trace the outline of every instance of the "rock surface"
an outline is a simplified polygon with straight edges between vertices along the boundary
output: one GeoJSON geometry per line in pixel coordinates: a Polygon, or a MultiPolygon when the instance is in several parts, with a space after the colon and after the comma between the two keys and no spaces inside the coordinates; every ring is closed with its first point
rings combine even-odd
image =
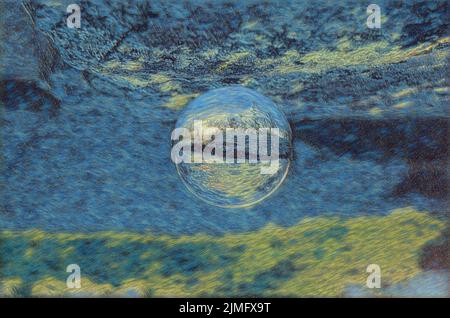
{"type": "Polygon", "coordinates": [[[82,261],[84,290],[70,296],[202,296],[206,295],[337,296],[440,296],[448,292],[448,229],[448,154],[449,144],[448,1],[414,1],[378,0],[383,15],[381,31],[366,28],[366,6],[355,0],[340,1],[338,6],[328,1],[184,1],[79,1],[82,10],[80,30],[66,27],[66,8],[73,0],[5,1],[1,2],[0,53],[1,144],[0,231],[0,294],[9,296],[66,295],[65,266],[75,259],[82,261]],[[267,200],[249,209],[219,209],[197,200],[185,190],[170,159],[170,134],[183,107],[193,98],[213,88],[237,84],[248,87],[274,100],[284,111],[294,133],[294,162],[282,187],[267,200]],[[387,289],[380,294],[365,294],[365,267],[380,260],[387,289]]]}
{"type": "Polygon", "coordinates": [[[300,3],[219,2],[206,5],[199,1],[181,3],[174,1],[124,3],[120,1],[81,1],[82,26],[79,30],[66,27],[66,1],[33,1],[22,4],[7,0],[1,21],[18,32],[3,34],[1,98],[3,102],[2,125],[4,167],[0,224],[4,228],[88,231],[108,229],[142,231],[149,229],[172,234],[204,232],[216,234],[257,229],[270,221],[287,226],[308,216],[329,215],[388,214],[392,209],[410,206],[442,214],[447,211],[448,185],[448,92],[447,63],[448,41],[446,37],[448,3],[428,1],[409,3],[390,1],[379,2],[387,17],[380,31],[367,30],[365,8],[355,1],[332,7],[328,2],[300,3]],[[222,211],[198,201],[185,191],[170,160],[169,136],[182,107],[193,97],[210,89],[232,84],[247,86],[269,96],[282,107],[295,132],[295,162],[282,188],[267,201],[250,209],[222,211]]]}

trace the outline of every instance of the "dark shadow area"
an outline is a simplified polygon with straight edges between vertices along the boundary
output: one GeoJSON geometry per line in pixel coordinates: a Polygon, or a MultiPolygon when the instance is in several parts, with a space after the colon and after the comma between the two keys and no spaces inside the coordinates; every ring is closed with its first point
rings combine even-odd
{"type": "Polygon", "coordinates": [[[450,226],[447,227],[438,238],[432,241],[425,245],[420,256],[420,266],[425,270],[450,270],[450,248],[449,244],[450,230],[450,226]]]}
{"type": "Polygon", "coordinates": [[[385,119],[381,120],[365,119],[342,119],[304,120],[294,124],[295,136],[304,142],[317,148],[324,148],[339,156],[350,154],[354,160],[373,160],[379,162],[396,158],[405,160],[409,166],[409,172],[403,181],[398,185],[393,194],[398,195],[403,195],[410,192],[420,193],[428,197],[443,199],[448,198],[448,189],[449,179],[447,166],[449,155],[449,120],[445,118],[407,118],[403,119],[385,119]]]}

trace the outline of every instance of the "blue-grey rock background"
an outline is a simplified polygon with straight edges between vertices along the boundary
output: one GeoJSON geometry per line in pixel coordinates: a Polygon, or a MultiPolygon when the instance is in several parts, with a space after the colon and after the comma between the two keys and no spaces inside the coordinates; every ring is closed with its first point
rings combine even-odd
{"type": "MultiPolygon", "coordinates": [[[[383,16],[381,30],[369,30],[366,25],[368,3],[357,1],[206,1],[77,1],[82,9],[80,30],[66,27],[66,6],[74,1],[6,1],[1,3],[0,17],[1,27],[0,41],[1,153],[0,230],[43,230],[49,232],[89,233],[108,230],[176,235],[203,233],[215,236],[259,230],[270,223],[288,227],[306,218],[319,216],[349,219],[363,215],[386,216],[396,209],[409,207],[448,222],[449,92],[448,88],[449,2],[378,0],[383,16]],[[243,85],[271,98],[283,109],[294,133],[294,159],[288,177],[278,191],[260,204],[248,209],[220,209],[201,202],[186,191],[170,159],[170,135],[180,111],[189,100],[211,89],[228,85],[243,85]]],[[[442,281],[448,271],[448,229],[437,242],[430,243],[421,260],[424,269],[441,271],[422,275],[404,283],[410,295],[442,295],[449,287],[442,281]],[[424,292],[416,293],[422,284],[424,292]]],[[[386,294],[405,295],[401,286],[392,285],[386,294]]],[[[349,286],[345,293],[351,296],[365,294],[356,287],[349,286]]]]}
{"type": "Polygon", "coordinates": [[[7,228],[92,231],[109,229],[152,230],[170,234],[199,232],[216,233],[253,230],[269,222],[290,225],[307,216],[337,214],[351,217],[360,214],[384,214],[397,207],[413,206],[420,210],[442,211],[447,193],[448,180],[445,165],[448,155],[448,94],[431,90],[447,84],[447,64],[437,53],[447,48],[445,43],[432,52],[409,58],[399,63],[334,67],[319,64],[321,71],[278,74],[251,65],[259,59],[282,56],[287,50],[297,50],[302,54],[319,49],[333,50],[339,40],[349,38],[362,47],[376,41],[385,40],[405,50],[409,47],[438,39],[446,33],[448,2],[382,2],[381,7],[389,18],[380,31],[369,30],[365,25],[364,5],[351,1],[336,6],[304,3],[213,2],[209,3],[145,2],[127,5],[121,2],[81,1],[82,25],[81,29],[69,29],[65,24],[67,5],[34,1],[27,3],[5,2],[1,20],[9,27],[3,29],[2,129],[4,158],[1,225],[7,228]],[[153,74],[165,74],[173,83],[177,94],[199,94],[212,88],[239,83],[240,77],[251,76],[253,80],[249,86],[275,99],[284,110],[296,133],[294,164],[286,182],[276,194],[261,204],[246,210],[221,210],[200,202],[186,192],[169,157],[169,137],[179,111],[168,106],[170,95],[156,85],[139,85],[153,74]],[[417,88],[418,92],[407,101],[413,105],[405,110],[396,110],[388,94],[405,87],[417,88]],[[235,51],[248,52],[250,61],[242,61],[220,73],[211,72],[235,51]],[[104,71],[105,64],[116,62],[125,63],[132,58],[142,61],[138,71],[123,69],[104,71]],[[246,23],[257,18],[263,21],[253,32],[245,32],[246,23]],[[267,34],[267,43],[256,46],[253,38],[260,34],[267,34]],[[208,50],[217,50],[217,54],[207,62],[200,57],[208,50]],[[385,110],[381,116],[372,116],[368,110],[374,108],[385,110]],[[304,85],[301,92],[292,92],[292,87],[298,84],[304,85]],[[394,32],[401,34],[396,41],[391,39],[394,32]]]}

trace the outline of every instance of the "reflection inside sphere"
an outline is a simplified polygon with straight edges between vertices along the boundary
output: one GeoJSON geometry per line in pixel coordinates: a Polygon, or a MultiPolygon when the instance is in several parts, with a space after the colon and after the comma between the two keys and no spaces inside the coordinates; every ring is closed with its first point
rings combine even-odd
{"type": "MultiPolygon", "coordinates": [[[[231,86],[210,91],[198,97],[188,104],[181,114],[176,124],[176,128],[186,128],[190,133],[191,139],[185,140],[187,150],[192,150],[192,158],[201,155],[208,143],[219,137],[208,135],[204,132],[212,127],[221,131],[226,132],[228,128],[237,131],[258,131],[258,147],[251,147],[250,136],[245,137],[245,152],[234,151],[235,160],[229,161],[225,157],[229,152],[230,140],[232,148],[236,145],[238,139],[227,139],[227,133],[223,134],[224,163],[212,160],[194,160],[176,163],[178,173],[189,191],[204,201],[217,206],[230,208],[251,206],[270,196],[282,183],[286,176],[289,168],[291,157],[291,142],[292,136],[289,124],[280,109],[268,98],[250,89],[237,86],[231,86]],[[261,143],[267,136],[267,154],[277,158],[276,165],[269,161],[263,159],[261,150],[265,148],[265,144],[261,143]],[[202,125],[201,146],[195,138],[199,121],[202,125]],[[246,160],[237,160],[237,156],[245,156],[246,160]],[[270,129],[270,134],[262,134],[266,129],[270,129]],[[275,136],[278,143],[274,148],[275,136]],[[248,158],[258,158],[253,161],[248,158]]],[[[222,154],[216,148],[212,153],[222,161],[222,154]]]]}

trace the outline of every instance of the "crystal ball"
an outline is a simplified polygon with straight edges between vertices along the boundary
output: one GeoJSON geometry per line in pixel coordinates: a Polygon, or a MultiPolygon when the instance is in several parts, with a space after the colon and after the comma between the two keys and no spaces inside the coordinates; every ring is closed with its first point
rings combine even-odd
{"type": "Polygon", "coordinates": [[[175,162],[179,176],[188,190],[198,198],[210,204],[225,208],[233,208],[250,207],[267,198],[277,190],[283,182],[287,175],[292,157],[292,133],[289,124],[280,108],[268,98],[253,90],[239,86],[230,86],[209,91],[191,101],[182,111],[176,123],[176,129],[182,129],[188,136],[179,137],[172,135],[172,152],[176,155],[184,154],[186,160],[175,162]],[[216,156],[216,161],[206,160],[205,149],[212,149],[211,154],[216,156]],[[244,133],[240,150],[236,147],[239,139],[231,134],[244,133]],[[181,152],[178,147],[174,152],[174,145],[184,139],[185,145],[181,152]],[[207,143],[217,141],[214,147],[206,147],[207,143]],[[257,136],[253,140],[250,134],[256,132],[257,136]],[[205,131],[215,132],[214,136],[205,131]],[[218,135],[223,133],[222,137],[218,135]]]}

